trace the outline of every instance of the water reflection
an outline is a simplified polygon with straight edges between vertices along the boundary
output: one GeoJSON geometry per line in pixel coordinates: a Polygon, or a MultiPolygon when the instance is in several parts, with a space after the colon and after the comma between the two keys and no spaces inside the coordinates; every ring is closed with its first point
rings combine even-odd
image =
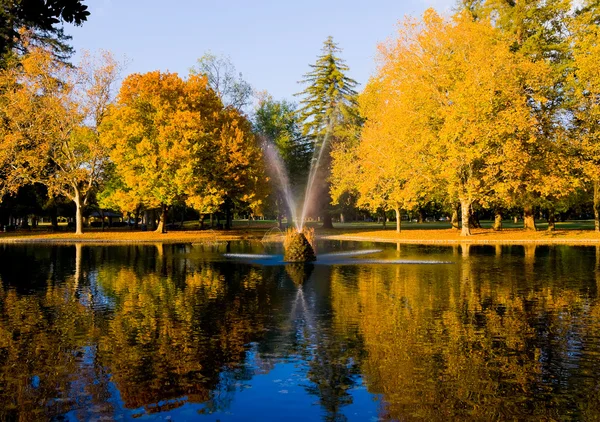
{"type": "MultiPolygon", "coordinates": [[[[488,246],[432,247],[401,245],[344,244],[347,249],[386,248],[377,257],[386,259],[455,261],[454,265],[326,265],[267,266],[224,259],[222,253],[261,253],[263,246],[241,241],[227,245],[168,245],[89,247],[0,246],[0,419],[43,419],[65,417],[84,421],[93,417],[128,418],[149,414],[187,418],[209,416],[225,420],[260,418],[265,415],[288,420],[324,419],[333,421],[370,419],[399,420],[596,419],[600,401],[597,375],[600,368],[600,307],[598,301],[600,247],[537,246],[488,246]]],[[[322,252],[340,253],[340,243],[320,244],[322,252]]]]}

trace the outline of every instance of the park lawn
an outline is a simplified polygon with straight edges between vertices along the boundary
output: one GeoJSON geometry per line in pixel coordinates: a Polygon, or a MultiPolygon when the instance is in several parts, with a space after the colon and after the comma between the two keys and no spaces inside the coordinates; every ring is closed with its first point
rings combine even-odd
{"type": "Polygon", "coordinates": [[[492,222],[481,221],[483,229],[471,229],[472,236],[466,237],[460,236],[460,231],[452,229],[450,224],[443,222],[421,223],[409,223],[403,222],[400,234],[395,231],[395,224],[388,224],[385,230],[381,224],[374,226],[357,225],[350,224],[346,227],[330,230],[316,230],[320,237],[324,238],[346,240],[360,240],[399,243],[502,243],[538,243],[542,244],[563,243],[600,243],[600,233],[594,232],[594,221],[572,221],[556,223],[556,230],[552,232],[547,232],[547,222],[536,222],[538,230],[534,232],[522,230],[522,222],[516,223],[505,221],[501,231],[491,230],[492,222]]]}
{"type": "MultiPolygon", "coordinates": [[[[491,222],[483,222],[483,229],[473,229],[470,237],[461,237],[459,231],[452,229],[448,222],[429,222],[423,223],[403,222],[401,233],[395,232],[395,222],[388,223],[385,229],[382,224],[366,222],[334,223],[334,229],[319,229],[320,223],[310,222],[305,225],[315,228],[318,237],[330,239],[376,241],[398,243],[537,243],[543,244],[560,243],[600,243],[600,234],[593,230],[593,221],[573,221],[557,223],[557,230],[553,232],[546,231],[546,224],[538,221],[538,232],[527,232],[520,228],[521,223],[505,222],[503,231],[497,232],[490,230],[491,222]]],[[[165,234],[148,231],[136,231],[126,228],[105,229],[89,228],[80,237],[69,231],[52,232],[48,229],[41,228],[0,234],[0,243],[43,242],[62,243],[78,242],[93,243],[150,243],[203,242],[233,240],[260,240],[266,232],[278,225],[273,221],[251,221],[249,226],[247,220],[234,221],[233,230],[198,230],[194,222],[185,222],[183,230],[172,230],[165,234]]]]}
{"type": "Polygon", "coordinates": [[[43,242],[62,243],[80,242],[91,243],[152,243],[165,242],[169,243],[186,242],[200,242],[222,240],[260,239],[266,230],[256,229],[249,230],[237,229],[226,231],[204,230],[178,230],[170,231],[164,234],[151,231],[136,231],[128,229],[111,229],[103,231],[99,229],[88,229],[81,235],[77,235],[72,232],[57,232],[37,230],[0,233],[0,243],[43,242]]]}

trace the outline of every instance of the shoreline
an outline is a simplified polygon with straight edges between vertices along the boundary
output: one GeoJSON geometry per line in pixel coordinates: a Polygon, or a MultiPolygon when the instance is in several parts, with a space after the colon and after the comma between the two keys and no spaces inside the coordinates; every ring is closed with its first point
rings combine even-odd
{"type": "Polygon", "coordinates": [[[475,239],[471,236],[463,239],[420,239],[400,238],[396,239],[381,237],[366,237],[346,235],[326,235],[317,237],[318,239],[347,241],[358,241],[397,244],[430,245],[459,245],[463,244],[478,245],[516,245],[525,244],[548,245],[600,245],[600,239],[475,239]]]}
{"type": "MultiPolygon", "coordinates": [[[[326,230],[317,229],[316,238],[326,240],[369,242],[424,245],[458,245],[462,244],[479,245],[511,245],[526,244],[549,245],[600,245],[600,233],[588,230],[567,230],[527,232],[517,229],[508,229],[498,232],[487,229],[478,229],[473,231],[473,236],[461,238],[458,231],[447,229],[406,230],[400,233],[389,230],[346,230],[342,229],[326,230]]],[[[126,231],[104,232],[88,232],[78,236],[72,233],[47,233],[0,234],[0,244],[8,245],[13,244],[80,244],[117,245],[193,243],[206,244],[241,240],[260,241],[267,230],[260,229],[252,230],[234,230],[227,232],[201,231],[194,230],[169,232],[165,234],[159,234],[152,232],[130,232],[126,231]]]]}

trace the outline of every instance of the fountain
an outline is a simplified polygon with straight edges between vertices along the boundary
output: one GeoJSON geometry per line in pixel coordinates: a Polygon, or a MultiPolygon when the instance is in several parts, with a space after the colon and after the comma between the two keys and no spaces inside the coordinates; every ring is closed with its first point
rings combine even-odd
{"type": "MultiPolygon", "coordinates": [[[[312,245],[304,231],[298,231],[294,229],[289,229],[287,230],[284,242],[284,262],[309,262],[316,261],[316,256],[312,245]]],[[[305,232],[311,233],[309,230],[305,232]]]]}
{"type": "Polygon", "coordinates": [[[266,141],[264,150],[268,163],[268,170],[277,183],[288,208],[288,218],[293,223],[284,234],[279,228],[270,229],[263,237],[262,243],[266,245],[272,242],[279,242],[283,238],[284,256],[279,255],[236,253],[227,253],[222,256],[226,258],[252,262],[264,265],[278,265],[285,264],[288,274],[296,284],[301,285],[311,274],[313,263],[324,265],[385,264],[450,264],[451,262],[443,261],[371,259],[355,259],[361,256],[381,253],[382,249],[373,249],[321,254],[317,263],[315,235],[314,230],[304,225],[308,210],[308,205],[312,198],[318,167],[328,140],[327,135],[320,149],[313,154],[307,184],[306,191],[299,218],[284,164],[274,145],[266,141]]]}
{"type": "Polygon", "coordinates": [[[285,252],[284,257],[284,262],[311,262],[316,260],[314,245],[314,230],[309,230],[304,226],[304,222],[307,216],[308,205],[312,198],[313,188],[317,173],[318,167],[330,136],[326,135],[320,148],[315,149],[311,162],[304,199],[302,206],[300,218],[298,218],[296,203],[293,197],[284,163],[274,145],[266,140],[264,151],[269,165],[268,168],[278,184],[289,211],[288,219],[294,224],[295,228],[288,228],[284,242],[284,248],[285,252]]]}

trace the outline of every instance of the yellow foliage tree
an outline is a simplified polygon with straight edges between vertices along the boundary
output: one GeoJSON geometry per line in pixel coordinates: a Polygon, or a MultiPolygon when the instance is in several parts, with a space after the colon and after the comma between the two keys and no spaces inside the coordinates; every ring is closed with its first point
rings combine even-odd
{"type": "Polygon", "coordinates": [[[76,233],[81,235],[83,225],[82,210],[87,204],[93,191],[102,175],[106,158],[106,151],[99,142],[97,129],[112,98],[112,92],[120,67],[109,52],[103,52],[95,58],[86,53],[79,66],[75,68],[56,61],[51,52],[34,46],[20,61],[0,71],[0,152],[0,164],[3,176],[0,180],[0,193],[14,193],[23,184],[40,183],[46,185],[51,195],[62,195],[75,202],[76,214],[76,233]]]}
{"type": "Polygon", "coordinates": [[[600,232],[600,104],[598,100],[600,96],[600,74],[598,70],[598,58],[600,54],[600,27],[597,18],[599,12],[598,7],[591,1],[586,1],[576,19],[572,22],[573,46],[573,71],[569,79],[573,103],[572,108],[582,167],[588,179],[592,181],[594,188],[594,200],[595,230],[600,232]]]}
{"type": "Polygon", "coordinates": [[[462,210],[462,236],[470,236],[469,219],[472,204],[485,202],[493,190],[503,179],[503,151],[508,142],[529,136],[535,123],[527,106],[527,98],[522,89],[522,81],[538,71],[535,66],[511,52],[509,42],[487,21],[474,22],[468,14],[459,14],[446,21],[433,10],[428,10],[421,21],[407,20],[400,27],[397,38],[380,47],[380,62],[378,72],[370,81],[361,98],[363,113],[367,120],[358,149],[359,182],[365,203],[387,202],[394,208],[409,207],[433,189],[443,187],[449,197],[459,199],[462,210]]]}
{"type": "Polygon", "coordinates": [[[238,199],[250,202],[256,202],[251,188],[260,180],[260,151],[251,132],[249,122],[235,110],[225,109],[214,91],[209,87],[206,77],[192,75],[185,81],[176,74],[156,72],[129,75],[124,81],[116,104],[111,110],[102,127],[102,141],[110,151],[110,158],[115,166],[115,171],[121,182],[114,192],[118,202],[128,198],[134,201],[127,209],[136,208],[140,201],[147,208],[162,208],[161,217],[157,232],[164,232],[168,207],[179,201],[185,201],[200,212],[213,212],[221,203],[238,199]]]}

